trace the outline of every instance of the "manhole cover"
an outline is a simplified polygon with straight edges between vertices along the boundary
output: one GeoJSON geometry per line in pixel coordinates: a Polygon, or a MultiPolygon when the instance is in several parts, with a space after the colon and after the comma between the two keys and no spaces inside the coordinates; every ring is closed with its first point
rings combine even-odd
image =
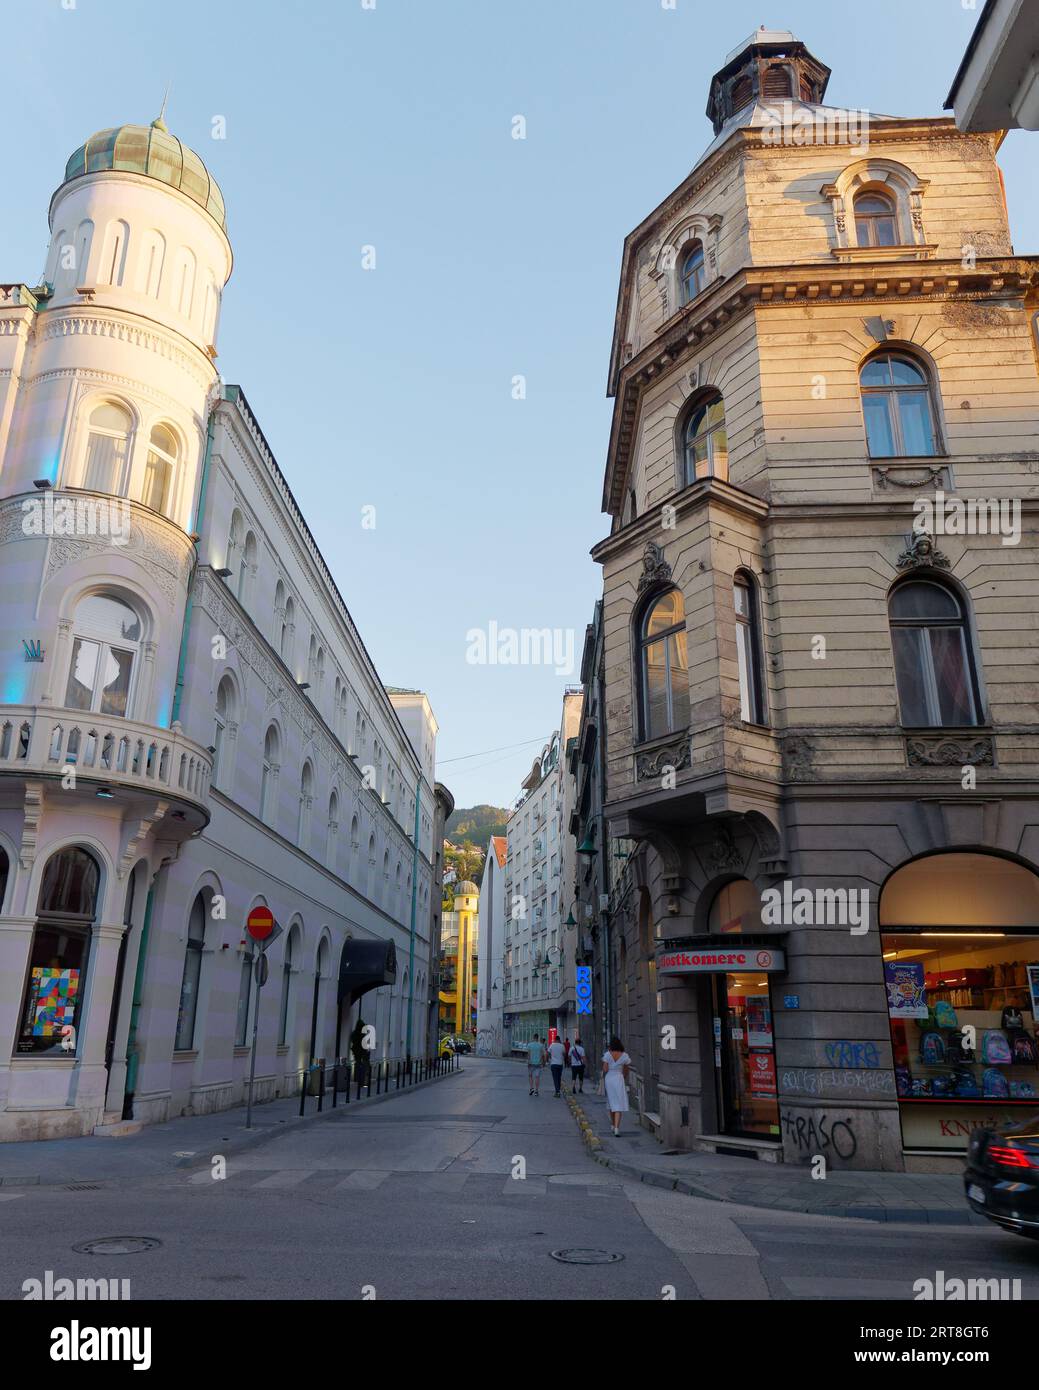
{"type": "Polygon", "coordinates": [[[72,1247],[76,1252],[97,1255],[119,1255],[137,1253],[160,1247],[162,1242],[155,1238],[134,1236],[100,1238],[87,1241],[72,1247]]]}
{"type": "Polygon", "coordinates": [[[607,1264],[621,1261],[625,1257],[620,1254],[597,1249],[564,1249],[550,1252],[552,1258],[560,1262],[586,1265],[607,1264]]]}

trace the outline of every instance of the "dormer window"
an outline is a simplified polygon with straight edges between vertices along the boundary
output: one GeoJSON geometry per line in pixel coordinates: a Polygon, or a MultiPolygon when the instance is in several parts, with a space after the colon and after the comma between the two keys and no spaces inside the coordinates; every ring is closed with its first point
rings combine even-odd
{"type": "Polygon", "coordinates": [[[764,73],[762,87],[762,96],[765,101],[788,99],[792,96],[790,71],[784,66],[777,65],[768,68],[764,73]]]}
{"type": "Polygon", "coordinates": [[[893,200],[887,194],[867,190],[854,199],[854,215],[858,246],[893,246],[898,244],[896,207],[893,200]]]}
{"type": "Polygon", "coordinates": [[[685,304],[697,297],[704,287],[706,280],[704,249],[701,241],[697,240],[691,243],[682,258],[680,276],[681,303],[685,304]]]}

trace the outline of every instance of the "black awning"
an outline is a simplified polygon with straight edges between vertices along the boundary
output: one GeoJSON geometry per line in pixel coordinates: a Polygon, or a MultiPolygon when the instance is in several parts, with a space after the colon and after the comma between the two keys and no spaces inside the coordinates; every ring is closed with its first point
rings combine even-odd
{"type": "Polygon", "coordinates": [[[377,939],[349,939],[344,943],[339,970],[338,994],[340,1001],[346,997],[352,1002],[370,990],[395,983],[397,973],[395,947],[392,941],[377,939]]]}

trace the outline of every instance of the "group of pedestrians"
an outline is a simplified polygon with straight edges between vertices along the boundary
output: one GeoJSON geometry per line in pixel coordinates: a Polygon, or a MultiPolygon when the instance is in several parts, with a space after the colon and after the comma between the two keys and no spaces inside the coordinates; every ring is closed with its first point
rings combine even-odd
{"type": "MultiPolygon", "coordinates": [[[[529,1096],[539,1096],[541,1073],[547,1059],[552,1075],[555,1098],[561,1096],[563,1070],[568,1067],[571,1072],[571,1094],[583,1093],[587,1054],[579,1036],[571,1043],[568,1037],[560,1041],[558,1035],[546,1046],[538,1035],[527,1045],[529,1096]]],[[[612,1134],[619,1135],[621,1114],[628,1110],[627,1082],[632,1061],[615,1035],[602,1059],[602,1078],[600,1084],[610,1112],[612,1134]]]]}

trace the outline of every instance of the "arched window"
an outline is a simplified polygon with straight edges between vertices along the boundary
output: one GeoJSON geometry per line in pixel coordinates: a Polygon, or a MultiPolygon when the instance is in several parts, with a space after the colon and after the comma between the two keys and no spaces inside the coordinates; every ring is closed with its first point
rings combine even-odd
{"type": "Polygon", "coordinates": [[[703,244],[698,240],[694,240],[684,252],[680,268],[680,297],[682,305],[688,303],[699,295],[705,284],[705,261],[703,244]]]}
{"type": "Polygon", "coordinates": [[[237,596],[240,603],[245,603],[252,574],[256,565],[256,551],[257,547],[255,535],[250,531],[246,536],[243,551],[242,563],[239,570],[237,592],[237,596]]]}
{"type": "Polygon", "coordinates": [[[917,362],[904,355],[885,353],[867,360],[859,373],[868,450],[872,458],[934,455],[937,451],[937,438],[930,384],[927,374],[917,362]]]}
{"type": "Polygon", "coordinates": [[[334,868],[336,856],[339,815],[339,802],[337,794],[334,790],[330,795],[329,804],[326,843],[326,863],[334,868]]]}
{"type": "Polygon", "coordinates": [[[45,867],[38,903],[38,918],[34,929],[16,1047],[17,1053],[47,1053],[55,1055],[75,1056],[91,929],[95,917],[101,871],[95,859],[86,851],[75,846],[52,855],[45,867]]]}
{"type": "Polygon", "coordinates": [[[927,580],[914,580],[897,586],[889,597],[889,615],[901,720],[904,727],[961,727],[979,724],[981,703],[967,634],[965,610],[957,595],[947,586],[927,580]]]}
{"type": "Polygon", "coordinates": [[[282,974],[282,980],[279,1016],[278,1045],[283,1047],[287,1042],[289,1019],[289,1009],[291,993],[291,980],[293,973],[293,961],[297,946],[298,929],[294,926],[290,931],[286,942],[282,974]]]}
{"type": "Polygon", "coordinates": [[[133,420],[128,410],[113,402],[102,402],[92,410],[89,420],[83,487],[92,491],[122,494],[125,489],[125,477],[133,420]]]}
{"type": "Polygon", "coordinates": [[[784,66],[775,65],[766,69],[762,83],[762,100],[767,101],[789,99],[792,95],[790,70],[784,66]]]}
{"type": "Polygon", "coordinates": [[[142,499],[145,506],[167,515],[172,500],[174,479],[179,453],[177,439],[171,430],[163,425],[155,425],[151,432],[142,499]]]}
{"type": "Polygon", "coordinates": [[[307,679],[311,686],[315,686],[317,679],[317,644],[316,637],[312,634],[310,640],[309,647],[307,679]]]}
{"type": "Polygon", "coordinates": [[[278,768],[279,743],[277,729],[272,724],[267,731],[265,737],[261,779],[260,802],[260,818],[268,825],[272,825],[275,809],[275,790],[278,768]]]}
{"type": "Polygon", "coordinates": [[[858,246],[893,246],[898,244],[896,207],[892,198],[887,194],[867,189],[856,196],[853,205],[858,246]]]}
{"type": "Polygon", "coordinates": [[[686,486],[704,477],[711,476],[728,479],[728,449],[723,400],[720,394],[715,393],[693,407],[687,416],[683,433],[683,474],[682,485],[686,486]]]}
{"type": "Polygon", "coordinates": [[[766,724],[766,717],[764,696],[764,668],[758,599],[754,580],[747,573],[740,571],[733,576],[733,598],[736,627],[737,659],[740,696],[741,719],[749,723],[766,724]]]}
{"type": "Polygon", "coordinates": [[[193,904],[189,921],[174,1047],[175,1052],[190,1050],[193,1046],[205,935],[207,905],[205,895],[199,892],[193,904]]]}
{"type": "Polygon", "coordinates": [[[213,762],[213,783],[226,789],[230,768],[230,750],[226,745],[226,735],[227,725],[234,715],[234,688],[230,676],[224,676],[218,685],[215,713],[214,753],[213,762]]]}
{"type": "Polygon", "coordinates": [[[310,814],[313,798],[313,771],[310,763],[306,762],[302,770],[299,799],[297,831],[297,841],[302,849],[308,849],[310,822],[310,814]]]}
{"type": "Polygon", "coordinates": [[[671,589],[654,600],[642,620],[639,637],[639,654],[641,693],[642,736],[645,741],[687,728],[689,721],[689,688],[686,635],[683,597],[677,589],[671,589]]]}
{"type": "Polygon", "coordinates": [[[241,548],[243,527],[242,515],[236,510],[232,516],[229,533],[226,561],[226,568],[234,572],[239,559],[239,553],[241,548]]]}
{"type": "Polygon", "coordinates": [[[80,600],[75,610],[73,644],[65,698],[65,708],[125,717],[129,705],[135,666],[141,638],[141,619],[126,601],[109,594],[92,594],[80,600]]]}
{"type": "Polygon", "coordinates": [[[291,662],[292,650],[292,639],[294,624],[294,601],[290,595],[286,601],[285,606],[284,619],[281,630],[280,643],[280,655],[287,664],[291,662]]]}

